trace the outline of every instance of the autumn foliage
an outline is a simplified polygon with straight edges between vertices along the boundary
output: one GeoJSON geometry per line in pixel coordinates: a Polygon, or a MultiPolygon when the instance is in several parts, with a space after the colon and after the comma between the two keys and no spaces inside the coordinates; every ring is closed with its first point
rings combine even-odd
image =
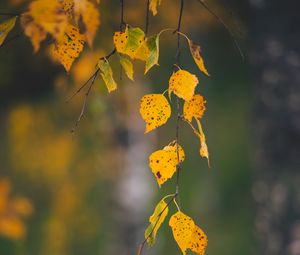
{"type": "MultiPolygon", "coordinates": [[[[74,62],[80,55],[86,45],[92,47],[94,38],[100,25],[100,13],[98,3],[87,0],[35,0],[30,3],[26,12],[6,20],[0,24],[0,45],[4,43],[7,36],[19,20],[24,33],[30,40],[35,53],[40,50],[42,42],[50,38],[50,44],[48,49],[50,57],[59,62],[69,72],[74,62]]],[[[202,95],[196,92],[197,88],[201,88],[201,83],[196,75],[182,68],[177,61],[173,67],[173,72],[169,78],[169,83],[163,92],[155,94],[151,93],[143,96],[140,101],[140,114],[145,123],[145,135],[166,124],[171,116],[173,114],[177,116],[177,122],[181,121],[186,122],[199,141],[199,155],[206,158],[209,165],[209,154],[205,136],[201,122],[206,109],[205,105],[206,101],[202,95]],[[177,112],[172,113],[171,106],[172,100],[177,102],[177,112]],[[183,107],[180,109],[181,100],[183,107]]],[[[134,72],[133,61],[142,61],[144,65],[144,75],[148,73],[150,69],[159,65],[160,37],[168,33],[175,33],[179,38],[184,38],[190,50],[191,60],[195,62],[201,72],[209,76],[200,51],[200,46],[196,44],[180,31],[180,21],[177,29],[164,29],[149,37],[147,32],[138,27],[133,27],[128,24],[120,24],[120,31],[116,31],[111,39],[112,52],[106,56],[100,57],[95,64],[95,71],[93,75],[82,87],[89,85],[88,94],[91,89],[97,76],[100,75],[109,93],[117,90],[118,86],[114,76],[114,71],[111,66],[109,60],[112,55],[117,55],[125,74],[130,80],[134,80],[134,72]]],[[[139,252],[141,254],[144,243],[148,243],[149,247],[153,245],[160,227],[169,213],[170,203],[176,204],[177,212],[170,216],[169,225],[172,230],[174,238],[184,255],[188,249],[199,255],[204,254],[208,238],[201,228],[197,226],[192,218],[183,213],[176,200],[179,195],[177,180],[175,193],[167,196],[158,203],[149,219],[149,224],[145,232],[145,240],[140,247],[139,252]]],[[[170,137],[171,142],[161,149],[152,152],[149,158],[149,166],[159,187],[163,185],[175,175],[179,173],[182,163],[185,159],[185,153],[177,137],[170,137]]],[[[150,0],[149,9],[153,15],[157,14],[161,0],[150,0]]],[[[17,216],[20,209],[16,209],[17,216]]],[[[178,122],[176,128],[178,133],[178,122]]]]}

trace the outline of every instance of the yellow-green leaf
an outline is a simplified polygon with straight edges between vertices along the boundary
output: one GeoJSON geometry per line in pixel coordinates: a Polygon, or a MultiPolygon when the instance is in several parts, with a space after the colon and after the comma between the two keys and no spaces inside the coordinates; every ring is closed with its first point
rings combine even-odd
{"type": "Polygon", "coordinates": [[[171,75],[169,82],[169,87],[168,91],[169,92],[169,98],[172,92],[179,97],[187,101],[191,100],[194,95],[194,92],[196,87],[198,83],[198,80],[196,76],[184,70],[179,70],[171,75]]]}
{"type": "Polygon", "coordinates": [[[145,133],[147,133],[166,123],[169,118],[170,118],[171,114],[171,109],[170,105],[168,101],[163,94],[149,94],[142,97],[140,104],[140,113],[142,117],[146,123],[146,126],[145,133]]]}
{"type": "Polygon", "coordinates": [[[200,119],[196,119],[197,124],[199,131],[200,146],[200,150],[199,152],[202,157],[206,157],[207,158],[208,166],[210,166],[209,156],[208,147],[206,143],[206,138],[204,133],[203,130],[202,126],[199,120],[200,119]]]}
{"type": "Polygon", "coordinates": [[[156,179],[159,186],[160,186],[173,176],[173,175],[176,171],[176,168],[179,160],[179,163],[183,162],[185,157],[184,151],[180,145],[178,145],[178,150],[179,158],[178,160],[177,150],[177,146],[176,142],[173,142],[166,146],[161,150],[158,150],[152,153],[149,158],[149,166],[151,169],[156,179]]]}
{"type": "Polygon", "coordinates": [[[209,76],[209,74],[204,64],[204,61],[201,55],[200,54],[200,46],[193,43],[192,40],[188,40],[189,44],[190,51],[192,55],[195,62],[200,70],[208,76],[209,76]]]}
{"type": "Polygon", "coordinates": [[[207,237],[203,231],[197,226],[191,218],[180,211],[171,216],[169,223],[173,233],[173,236],[179,247],[184,255],[186,254],[187,248],[199,255],[204,255],[205,251],[208,241],[207,237]]]}
{"type": "Polygon", "coordinates": [[[9,33],[14,27],[16,22],[17,17],[12,17],[14,18],[11,18],[5,21],[0,24],[0,46],[2,45],[5,39],[9,33]]]}
{"type": "Polygon", "coordinates": [[[57,40],[53,46],[52,48],[52,52],[55,58],[57,58],[65,68],[67,72],[69,71],[74,61],[79,55],[83,49],[84,45],[84,39],[85,39],[84,35],[80,34],[79,30],[78,28],[74,26],[69,24],[66,29],[64,36],[57,40]]]}
{"type": "Polygon", "coordinates": [[[157,6],[161,4],[161,0],[150,0],[149,9],[152,13],[154,17],[157,13],[157,6]]]}
{"type": "Polygon", "coordinates": [[[108,61],[106,59],[102,59],[98,61],[98,65],[100,72],[100,73],[105,84],[107,88],[109,93],[117,89],[117,85],[113,77],[113,72],[108,61]]]}
{"type": "Polygon", "coordinates": [[[134,59],[138,59],[144,61],[146,60],[148,53],[148,49],[145,43],[145,35],[143,31],[139,28],[129,28],[127,26],[124,32],[115,32],[113,39],[117,52],[128,55],[130,58],[134,59]]]}
{"type": "Polygon", "coordinates": [[[145,71],[145,75],[154,65],[158,65],[159,53],[159,34],[155,35],[148,38],[147,37],[146,44],[148,48],[148,55],[146,60],[145,71]]]}
{"type": "Polygon", "coordinates": [[[133,81],[134,80],[133,75],[134,71],[133,69],[133,65],[131,61],[125,57],[124,57],[120,55],[120,63],[126,74],[129,79],[133,81]]]}
{"type": "Polygon", "coordinates": [[[202,95],[196,94],[198,95],[194,95],[190,101],[185,101],[183,109],[183,112],[184,118],[190,122],[191,122],[193,117],[201,119],[205,111],[205,105],[206,101],[204,99],[202,95]]]}
{"type": "Polygon", "coordinates": [[[154,211],[152,215],[150,216],[149,221],[150,224],[149,225],[145,231],[145,239],[146,239],[149,246],[150,248],[155,243],[156,235],[161,225],[164,221],[168,213],[168,206],[166,202],[162,199],[156,206],[154,211]]]}

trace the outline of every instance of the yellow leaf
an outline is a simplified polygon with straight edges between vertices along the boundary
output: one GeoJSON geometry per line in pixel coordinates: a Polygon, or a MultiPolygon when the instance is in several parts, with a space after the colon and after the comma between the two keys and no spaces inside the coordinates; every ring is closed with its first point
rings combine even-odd
{"type": "Polygon", "coordinates": [[[139,28],[129,28],[127,26],[124,32],[115,32],[113,39],[117,52],[128,55],[130,58],[134,59],[138,59],[144,61],[146,61],[148,54],[148,50],[147,46],[145,42],[145,35],[143,31],[139,28]]]}
{"type": "Polygon", "coordinates": [[[171,108],[169,103],[165,96],[161,94],[149,94],[142,97],[140,104],[140,113],[146,124],[145,134],[156,128],[165,124],[171,115],[171,108]]]}
{"type": "Polygon", "coordinates": [[[187,101],[191,100],[194,94],[195,89],[198,83],[198,80],[196,76],[184,70],[179,70],[171,75],[169,82],[169,87],[168,92],[170,98],[170,96],[172,92],[179,97],[187,101]]]}
{"type": "Polygon", "coordinates": [[[203,255],[205,254],[205,250],[207,246],[208,242],[208,239],[205,233],[204,233],[196,224],[191,237],[191,238],[188,244],[189,249],[199,255],[203,255]]]}
{"type": "Polygon", "coordinates": [[[190,217],[180,211],[172,215],[170,219],[169,224],[172,230],[174,238],[181,250],[184,255],[186,254],[187,248],[199,255],[204,255],[205,249],[207,245],[208,240],[205,234],[194,222],[190,217]]]}
{"type": "Polygon", "coordinates": [[[98,62],[98,66],[100,70],[100,73],[102,77],[103,81],[104,81],[109,93],[117,89],[117,85],[113,77],[113,72],[108,61],[105,59],[100,59],[98,62]]]}
{"type": "Polygon", "coordinates": [[[200,54],[200,46],[195,44],[190,40],[188,40],[189,44],[190,51],[192,55],[195,62],[201,71],[207,75],[208,77],[209,75],[209,74],[204,64],[204,61],[200,54]]]}
{"type": "Polygon", "coordinates": [[[154,17],[157,13],[157,6],[161,4],[161,0],[150,0],[149,9],[153,13],[154,17]]]}
{"type": "Polygon", "coordinates": [[[73,18],[74,4],[74,0],[60,0],[61,3],[63,7],[63,9],[70,20],[71,19],[73,18]]]}
{"type": "Polygon", "coordinates": [[[190,122],[191,122],[193,117],[201,119],[205,111],[205,105],[206,101],[204,99],[202,95],[196,94],[198,95],[194,95],[190,101],[185,101],[183,109],[184,118],[190,122]]]}
{"type": "Polygon", "coordinates": [[[2,45],[9,32],[14,28],[16,21],[17,17],[12,17],[14,18],[11,18],[5,21],[0,24],[0,46],[2,45]]]}
{"type": "Polygon", "coordinates": [[[202,126],[199,120],[197,118],[196,120],[199,131],[200,146],[200,150],[199,152],[202,157],[206,157],[208,162],[208,166],[210,166],[209,156],[208,147],[206,143],[206,138],[202,128],[202,126]]]}
{"type": "Polygon", "coordinates": [[[63,36],[68,24],[67,16],[63,9],[62,4],[57,0],[45,1],[47,0],[36,0],[31,3],[29,7],[29,12],[35,23],[42,27],[45,31],[51,34],[54,38],[59,39],[63,36]]]}
{"type": "MultiPolygon", "coordinates": [[[[176,171],[176,168],[178,164],[177,146],[175,142],[172,142],[161,150],[156,151],[151,154],[149,158],[149,166],[151,169],[153,173],[156,178],[158,185],[160,186],[173,176],[173,175],[176,171]]],[[[183,150],[181,146],[179,145],[178,144],[179,159],[179,163],[183,162],[185,155],[183,150]]]]}
{"type": "Polygon", "coordinates": [[[75,27],[72,25],[68,25],[68,26],[65,32],[64,36],[56,41],[52,48],[52,53],[54,57],[58,59],[65,68],[67,72],[69,71],[74,61],[79,55],[83,49],[84,43],[84,39],[85,39],[84,35],[80,34],[79,29],[75,27]]]}
{"type": "Polygon", "coordinates": [[[97,8],[90,1],[86,0],[74,0],[74,7],[75,17],[77,21],[78,21],[81,16],[85,26],[87,42],[91,47],[97,30],[100,25],[100,14],[97,8]]]}
{"type": "Polygon", "coordinates": [[[134,80],[133,75],[134,71],[133,70],[133,66],[132,62],[128,59],[120,55],[120,63],[126,74],[129,79],[133,81],[134,80]]]}
{"type": "Polygon", "coordinates": [[[34,52],[36,52],[38,51],[40,47],[40,43],[44,40],[45,40],[47,36],[47,32],[39,25],[35,22],[29,13],[29,12],[25,13],[21,16],[21,25],[24,31],[25,35],[29,37],[33,46],[34,52]]]}
{"type": "Polygon", "coordinates": [[[161,225],[164,221],[168,213],[168,207],[166,202],[165,202],[163,198],[156,206],[154,211],[152,215],[150,216],[149,221],[150,224],[149,225],[145,231],[145,239],[146,239],[149,246],[150,248],[155,242],[155,240],[157,232],[161,225]]]}

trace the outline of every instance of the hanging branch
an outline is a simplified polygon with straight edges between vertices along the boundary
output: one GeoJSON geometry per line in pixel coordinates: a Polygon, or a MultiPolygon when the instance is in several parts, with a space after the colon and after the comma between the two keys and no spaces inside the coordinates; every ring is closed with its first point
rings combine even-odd
{"type": "Polygon", "coordinates": [[[227,31],[233,40],[236,47],[237,48],[242,59],[244,62],[244,58],[245,58],[240,46],[235,36],[231,30],[228,26],[223,20],[220,16],[219,16],[208,6],[204,0],[197,0],[206,10],[218,20],[227,31]]]}
{"type": "Polygon", "coordinates": [[[149,34],[148,33],[149,23],[149,12],[150,0],[147,0],[146,5],[146,12],[145,27],[145,35],[149,34]]]}
{"type": "MultiPolygon", "coordinates": [[[[178,203],[180,207],[179,190],[179,186],[180,172],[181,166],[179,152],[179,124],[181,116],[180,115],[180,108],[179,99],[177,96],[176,101],[177,116],[176,125],[176,149],[177,157],[176,176],[176,187],[175,194],[179,195],[178,196],[178,203]]],[[[180,0],[181,2],[179,15],[177,29],[176,28],[177,36],[177,46],[176,61],[176,65],[174,66],[178,66],[179,64],[180,56],[181,52],[180,45],[180,32],[182,19],[184,4],[184,0],[180,0]]]]}
{"type": "MultiPolygon", "coordinates": [[[[80,114],[74,126],[71,130],[71,134],[72,132],[74,134],[77,128],[85,113],[87,102],[88,97],[91,91],[100,70],[98,66],[95,71],[89,79],[66,100],[67,103],[78,94],[89,84],[90,84],[86,92],[80,114]]],[[[121,32],[123,29],[123,27],[125,23],[124,18],[124,0],[120,0],[120,25],[119,27],[121,32]]],[[[108,59],[116,53],[116,48],[114,48],[109,54],[105,56],[100,58],[99,60],[108,59]]]]}
{"type": "Polygon", "coordinates": [[[87,102],[88,97],[92,88],[98,73],[99,69],[98,70],[94,75],[91,82],[90,86],[88,88],[86,94],[85,92],[85,96],[81,111],[79,116],[74,126],[71,130],[71,133],[75,133],[76,129],[78,126],[85,113],[87,102]]]}

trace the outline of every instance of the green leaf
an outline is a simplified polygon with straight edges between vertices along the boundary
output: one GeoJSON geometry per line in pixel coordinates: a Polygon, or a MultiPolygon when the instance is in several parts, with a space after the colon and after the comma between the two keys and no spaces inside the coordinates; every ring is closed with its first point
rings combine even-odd
{"type": "Polygon", "coordinates": [[[113,72],[108,61],[106,59],[102,59],[98,61],[98,65],[100,72],[101,75],[103,80],[104,81],[107,88],[109,92],[109,93],[117,89],[117,85],[113,77],[113,72]]]}
{"type": "Polygon", "coordinates": [[[158,65],[159,55],[159,34],[147,38],[146,42],[148,49],[148,56],[146,60],[145,73],[146,74],[154,65],[158,65]]]}
{"type": "Polygon", "coordinates": [[[120,56],[120,63],[125,72],[127,76],[130,80],[134,81],[133,75],[134,71],[133,70],[133,66],[132,62],[128,59],[120,55],[119,58],[120,56]]]}
{"type": "Polygon", "coordinates": [[[168,206],[166,202],[165,202],[163,198],[157,205],[153,213],[150,217],[149,220],[150,224],[145,231],[145,237],[150,248],[152,246],[155,242],[156,235],[159,228],[164,221],[168,213],[168,206]]]}
{"type": "Polygon", "coordinates": [[[16,21],[17,17],[12,17],[14,18],[11,18],[7,20],[0,24],[0,46],[2,45],[9,32],[14,28],[16,21]]]}

